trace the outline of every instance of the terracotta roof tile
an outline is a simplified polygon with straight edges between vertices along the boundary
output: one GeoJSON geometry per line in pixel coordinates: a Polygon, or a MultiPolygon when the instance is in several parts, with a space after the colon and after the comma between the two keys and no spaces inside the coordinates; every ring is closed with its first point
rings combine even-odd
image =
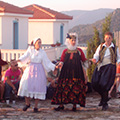
{"type": "Polygon", "coordinates": [[[18,7],[8,3],[0,1],[0,13],[9,13],[22,14],[33,14],[33,12],[31,11],[29,11],[23,8],[18,7]]]}
{"type": "Polygon", "coordinates": [[[71,16],[66,15],[62,13],[52,10],[48,8],[43,7],[35,4],[34,4],[32,5],[31,5],[24,7],[25,9],[30,10],[34,12],[33,17],[28,18],[31,19],[69,19],[70,20],[74,18],[71,16]]]}

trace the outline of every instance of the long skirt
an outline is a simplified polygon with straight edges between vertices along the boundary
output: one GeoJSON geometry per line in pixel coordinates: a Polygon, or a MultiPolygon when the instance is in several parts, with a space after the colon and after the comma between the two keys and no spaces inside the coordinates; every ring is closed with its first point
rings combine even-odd
{"type": "Polygon", "coordinates": [[[114,82],[116,73],[116,65],[111,64],[107,64],[109,65],[102,66],[98,72],[98,68],[96,67],[93,74],[92,79],[92,85],[93,89],[99,93],[99,94],[103,94],[102,93],[107,91],[108,92],[112,86],[114,82]]]}
{"type": "Polygon", "coordinates": [[[74,104],[78,104],[82,107],[85,107],[85,99],[86,97],[85,86],[84,82],[80,79],[76,79],[76,78],[74,79],[68,79],[70,80],[66,79],[62,79],[58,85],[56,89],[56,93],[55,93],[53,98],[52,100],[52,104],[59,104],[57,105],[62,104],[70,104],[68,103],[74,104]]]}
{"type": "MultiPolygon", "coordinates": [[[[74,104],[78,104],[83,107],[85,107],[86,93],[85,89],[86,89],[85,81],[81,63],[79,62],[76,63],[76,65],[71,62],[75,62],[73,61],[67,61],[69,62],[65,62],[62,68],[60,75],[58,79],[58,83],[57,86],[56,91],[53,98],[51,103],[54,104],[70,104],[68,103],[74,104]]],[[[78,58],[74,59],[77,61],[76,59],[78,58]]],[[[79,61],[79,59],[77,60],[79,61]]]]}
{"type": "Polygon", "coordinates": [[[42,64],[38,63],[30,63],[28,67],[27,66],[20,81],[20,86],[18,92],[18,96],[24,96],[37,99],[41,99],[44,100],[46,96],[46,77],[44,69],[42,64]]]}

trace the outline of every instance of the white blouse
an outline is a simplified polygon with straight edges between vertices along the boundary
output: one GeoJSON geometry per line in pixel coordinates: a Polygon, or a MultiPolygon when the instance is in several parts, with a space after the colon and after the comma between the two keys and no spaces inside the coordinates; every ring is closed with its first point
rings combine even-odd
{"type": "MultiPolygon", "coordinates": [[[[105,44],[102,45],[103,46],[107,47],[106,51],[105,52],[104,57],[106,57],[110,59],[110,52],[109,48],[112,47],[114,47],[114,44],[112,42],[111,44],[108,48],[105,44]]],[[[101,45],[99,45],[93,57],[93,58],[97,60],[96,61],[97,63],[99,59],[99,55],[100,47],[101,45]]],[[[119,49],[117,47],[117,63],[119,63],[120,62],[120,58],[119,49]]]]}
{"type": "Polygon", "coordinates": [[[31,46],[29,47],[28,47],[27,51],[18,59],[23,63],[28,63],[26,62],[35,63],[39,63],[43,64],[43,65],[47,72],[52,71],[50,70],[54,71],[55,67],[55,65],[51,62],[47,56],[46,52],[40,48],[39,50],[33,49],[35,48],[31,46]]]}

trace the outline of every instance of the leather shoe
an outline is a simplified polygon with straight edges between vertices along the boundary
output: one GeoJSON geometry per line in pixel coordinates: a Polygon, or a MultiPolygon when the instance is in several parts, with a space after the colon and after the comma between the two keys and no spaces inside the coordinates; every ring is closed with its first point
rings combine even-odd
{"type": "Polygon", "coordinates": [[[105,111],[108,109],[108,104],[104,104],[106,105],[103,105],[102,110],[105,111]]]}
{"type": "Polygon", "coordinates": [[[23,111],[25,111],[30,107],[30,103],[29,105],[25,105],[25,108],[24,106],[23,111]]]}
{"type": "Polygon", "coordinates": [[[101,100],[99,104],[98,105],[98,106],[102,106],[103,105],[103,101],[101,100]]]}
{"type": "Polygon", "coordinates": [[[34,112],[38,112],[38,108],[34,108],[34,112]]]}
{"type": "Polygon", "coordinates": [[[56,111],[64,110],[64,106],[60,107],[59,105],[58,107],[53,109],[56,111]]]}
{"type": "Polygon", "coordinates": [[[74,107],[73,106],[72,111],[76,112],[76,107],[74,107]]]}

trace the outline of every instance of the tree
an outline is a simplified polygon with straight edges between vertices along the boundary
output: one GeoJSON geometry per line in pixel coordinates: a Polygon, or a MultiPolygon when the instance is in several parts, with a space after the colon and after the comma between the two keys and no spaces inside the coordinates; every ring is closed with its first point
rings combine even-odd
{"type": "MultiPolygon", "coordinates": [[[[87,58],[89,59],[93,58],[93,56],[98,46],[101,42],[99,41],[101,41],[99,35],[99,31],[97,30],[98,29],[94,27],[94,35],[92,39],[89,39],[91,40],[87,42],[87,47],[88,45],[87,52],[87,58]]],[[[111,15],[108,15],[105,19],[105,21],[102,25],[102,42],[104,42],[104,34],[109,31],[110,31],[111,17],[111,15]]],[[[88,81],[91,82],[93,72],[96,66],[94,63],[90,63],[92,64],[88,66],[90,67],[87,69],[88,81]]],[[[113,41],[115,44],[114,40],[113,41]]]]}
{"type": "Polygon", "coordinates": [[[110,31],[111,18],[111,14],[109,15],[105,18],[105,21],[102,25],[102,42],[104,42],[104,35],[105,33],[110,31]]]}
{"type": "MultiPolygon", "coordinates": [[[[94,29],[94,35],[92,39],[89,39],[91,40],[87,42],[87,47],[88,45],[87,52],[87,58],[89,59],[93,58],[93,56],[97,48],[100,43],[99,33],[97,29],[96,28],[95,26],[94,29]]],[[[88,81],[91,82],[92,75],[94,70],[96,66],[94,63],[91,63],[89,66],[88,70],[87,68],[88,81]]]]}

